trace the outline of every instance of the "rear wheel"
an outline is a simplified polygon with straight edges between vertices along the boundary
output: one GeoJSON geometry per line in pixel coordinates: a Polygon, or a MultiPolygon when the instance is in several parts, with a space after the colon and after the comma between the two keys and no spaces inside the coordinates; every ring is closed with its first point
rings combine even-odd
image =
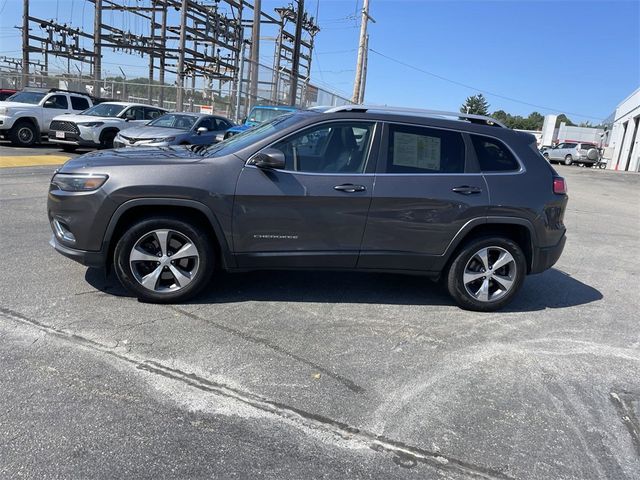
{"type": "Polygon", "coordinates": [[[523,283],[526,272],[526,259],[522,250],[517,243],[510,239],[502,237],[484,237],[470,241],[458,253],[451,264],[447,276],[447,288],[450,294],[459,306],[465,309],[485,312],[498,310],[510,302],[523,283]]]}
{"type": "Polygon", "coordinates": [[[12,144],[15,146],[29,147],[36,143],[37,137],[37,129],[32,122],[22,120],[16,123],[9,133],[9,138],[12,144]]]}
{"type": "Polygon", "coordinates": [[[572,155],[567,155],[564,160],[564,164],[568,166],[572,165],[573,161],[572,155]]]}
{"type": "Polygon", "coordinates": [[[121,284],[142,300],[157,303],[181,302],[197,294],[206,286],[211,277],[214,265],[214,253],[211,240],[205,231],[196,225],[173,218],[150,218],[135,224],[128,229],[117,243],[114,255],[114,268],[121,284]]]}

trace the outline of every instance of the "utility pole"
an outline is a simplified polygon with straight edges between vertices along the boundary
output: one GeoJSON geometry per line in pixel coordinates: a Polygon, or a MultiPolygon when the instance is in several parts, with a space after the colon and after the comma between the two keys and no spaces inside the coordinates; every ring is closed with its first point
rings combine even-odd
{"type": "Polygon", "coordinates": [[[23,11],[22,34],[22,88],[28,87],[29,71],[29,0],[23,0],[23,11]]]}
{"type": "Polygon", "coordinates": [[[304,15],[304,0],[298,0],[297,9],[297,13],[295,34],[292,64],[290,84],[289,105],[294,106],[296,102],[298,81],[300,62],[300,54],[302,38],[302,34],[304,15]]]}
{"type": "Polygon", "coordinates": [[[100,92],[101,68],[101,49],[102,9],[102,0],[95,0],[94,28],[93,35],[93,39],[95,56],[93,62],[93,87],[94,85],[93,94],[96,98],[101,96],[100,92]]]}
{"type": "Polygon", "coordinates": [[[252,35],[251,42],[250,74],[249,85],[249,92],[250,100],[253,104],[257,103],[258,86],[259,76],[259,54],[260,32],[261,8],[261,0],[254,0],[253,13],[252,35]]]}
{"type": "Polygon", "coordinates": [[[177,81],[176,104],[176,111],[183,111],[184,91],[184,82],[185,74],[184,70],[185,64],[186,27],[188,0],[182,0],[181,9],[181,17],[179,39],[179,52],[177,68],[177,81]]]}
{"type": "Polygon", "coordinates": [[[367,33],[365,45],[364,60],[363,64],[361,84],[360,94],[357,104],[364,104],[365,92],[367,74],[368,58],[368,52],[369,36],[367,33]]]}
{"type": "MultiPolygon", "coordinates": [[[[159,105],[162,109],[164,107],[165,77],[166,53],[162,51],[160,55],[159,68],[159,82],[160,86],[159,95],[159,105]]],[[[162,48],[166,48],[167,24],[167,13],[168,7],[165,2],[165,4],[163,4],[161,26],[161,42],[162,48]]]]}
{"type": "Polygon", "coordinates": [[[368,48],[367,41],[367,29],[368,21],[370,20],[375,24],[375,20],[369,15],[369,0],[364,0],[363,3],[359,44],[356,70],[352,100],[353,103],[359,103],[364,97],[364,90],[362,87],[362,81],[363,69],[367,70],[365,64],[366,63],[365,48],[368,48]]]}
{"type": "MultiPolygon", "coordinates": [[[[153,93],[154,67],[155,61],[154,52],[150,50],[149,57],[149,75],[148,98],[148,103],[152,105],[153,93]]],[[[150,33],[151,42],[155,47],[155,35],[156,13],[156,4],[155,0],[152,0],[151,4],[152,10],[151,14],[150,33]]]]}
{"type": "Polygon", "coordinates": [[[240,121],[240,114],[242,99],[242,82],[244,70],[245,44],[246,44],[244,40],[241,45],[240,54],[240,62],[238,74],[238,83],[236,97],[235,116],[237,121],[240,121]]]}

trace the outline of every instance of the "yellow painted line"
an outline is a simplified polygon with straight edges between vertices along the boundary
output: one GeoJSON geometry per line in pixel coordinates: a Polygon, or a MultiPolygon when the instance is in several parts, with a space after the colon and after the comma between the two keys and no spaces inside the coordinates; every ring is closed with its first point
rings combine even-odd
{"type": "Polygon", "coordinates": [[[0,156],[0,168],[36,166],[47,165],[60,165],[67,161],[71,157],[59,155],[26,155],[24,156],[0,156]]]}

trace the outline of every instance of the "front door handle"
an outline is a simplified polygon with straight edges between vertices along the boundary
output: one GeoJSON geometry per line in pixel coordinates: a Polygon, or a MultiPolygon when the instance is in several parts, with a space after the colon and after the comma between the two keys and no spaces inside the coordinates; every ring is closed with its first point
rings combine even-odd
{"type": "Polygon", "coordinates": [[[456,193],[464,194],[465,195],[478,194],[482,192],[482,189],[478,187],[477,187],[465,185],[461,186],[452,188],[452,191],[456,193]]]}
{"type": "Polygon", "coordinates": [[[334,186],[334,190],[346,192],[348,193],[361,192],[366,190],[366,187],[364,185],[342,184],[334,186]]]}

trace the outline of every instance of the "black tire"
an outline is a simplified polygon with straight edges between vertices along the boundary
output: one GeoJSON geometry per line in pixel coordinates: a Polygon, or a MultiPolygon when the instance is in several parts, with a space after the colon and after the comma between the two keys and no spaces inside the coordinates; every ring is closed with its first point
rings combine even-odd
{"type": "Polygon", "coordinates": [[[572,165],[573,161],[572,155],[567,155],[564,160],[564,165],[568,166],[572,165]]]}
{"type": "Polygon", "coordinates": [[[108,130],[101,135],[100,142],[100,149],[110,149],[114,148],[114,140],[118,133],[118,131],[108,130]]]}
{"type": "Polygon", "coordinates": [[[199,293],[209,282],[214,269],[215,261],[215,255],[210,236],[198,225],[171,217],[151,217],[143,220],[129,227],[116,244],[113,261],[116,274],[122,285],[141,300],[153,303],[168,303],[181,302],[199,293]],[[170,238],[185,236],[195,247],[199,256],[197,267],[189,283],[174,290],[169,290],[170,286],[164,287],[160,285],[163,281],[168,282],[175,281],[174,289],[178,283],[177,278],[167,269],[172,268],[173,262],[162,269],[162,265],[153,265],[170,259],[171,244],[167,246],[167,256],[159,257],[157,262],[142,261],[136,264],[138,271],[134,274],[130,260],[130,255],[137,244],[145,238],[151,238],[160,239],[151,232],[164,229],[171,231],[170,238]],[[154,284],[154,288],[167,288],[162,291],[152,290],[142,285],[138,278],[141,277],[139,269],[146,271],[162,270],[159,279],[154,284]],[[175,279],[163,280],[164,276],[175,279]]]}
{"type": "Polygon", "coordinates": [[[73,145],[61,145],[62,150],[66,152],[74,152],[78,147],[79,146],[73,145]]]}
{"type": "MultiPolygon", "coordinates": [[[[468,241],[455,255],[446,276],[446,285],[450,295],[461,308],[468,310],[486,312],[499,310],[511,301],[522,285],[526,274],[526,258],[520,246],[512,240],[504,237],[482,237],[468,241]],[[513,267],[510,263],[508,267],[513,269],[511,288],[500,296],[498,289],[495,290],[496,300],[480,300],[471,294],[465,285],[464,280],[465,270],[477,253],[486,248],[507,251],[513,257],[513,267]]],[[[489,280],[487,285],[493,285],[493,289],[498,285],[495,281],[489,280]]],[[[484,276],[476,281],[484,282],[484,276]]],[[[496,268],[496,272],[502,271],[496,268]]]]}
{"type": "Polygon", "coordinates": [[[29,147],[36,143],[38,139],[38,130],[31,121],[22,120],[17,122],[9,132],[9,138],[13,146],[29,147]]]}

